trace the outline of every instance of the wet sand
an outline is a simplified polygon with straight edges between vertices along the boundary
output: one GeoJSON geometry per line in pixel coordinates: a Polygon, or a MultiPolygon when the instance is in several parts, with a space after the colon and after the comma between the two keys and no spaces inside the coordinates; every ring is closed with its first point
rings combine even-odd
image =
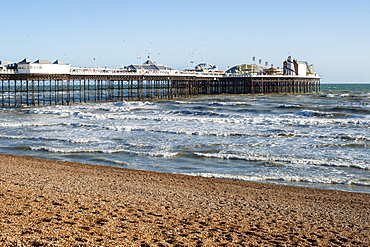
{"type": "Polygon", "coordinates": [[[370,246],[370,194],[366,194],[262,184],[239,181],[186,176],[125,169],[120,168],[54,161],[0,154],[0,246],[201,246],[370,246]]]}

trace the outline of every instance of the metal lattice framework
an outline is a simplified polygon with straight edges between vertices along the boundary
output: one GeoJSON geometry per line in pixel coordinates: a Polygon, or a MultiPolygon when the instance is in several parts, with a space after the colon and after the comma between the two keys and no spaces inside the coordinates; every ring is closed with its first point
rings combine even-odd
{"type": "Polygon", "coordinates": [[[190,97],[200,95],[225,94],[254,94],[305,93],[316,92],[320,90],[320,77],[272,76],[211,76],[157,75],[56,75],[48,74],[0,74],[0,106],[5,107],[29,106],[44,105],[65,105],[77,103],[96,101],[137,100],[158,99],[169,99],[190,97]]]}

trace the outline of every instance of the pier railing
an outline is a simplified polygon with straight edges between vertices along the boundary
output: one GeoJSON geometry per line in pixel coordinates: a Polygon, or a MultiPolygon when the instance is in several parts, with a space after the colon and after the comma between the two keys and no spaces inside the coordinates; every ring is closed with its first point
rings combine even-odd
{"type": "Polygon", "coordinates": [[[0,74],[16,74],[16,70],[12,69],[9,69],[5,67],[4,68],[0,67],[0,74]]]}
{"type": "Polygon", "coordinates": [[[133,75],[151,75],[156,76],[154,75],[163,76],[167,75],[178,76],[190,76],[207,77],[214,76],[219,77],[223,77],[224,75],[223,73],[217,72],[208,72],[186,71],[179,71],[175,70],[161,71],[147,70],[133,71],[129,71],[125,69],[113,69],[93,68],[71,68],[71,75],[111,75],[115,76],[116,75],[124,75],[128,76],[133,75]]]}

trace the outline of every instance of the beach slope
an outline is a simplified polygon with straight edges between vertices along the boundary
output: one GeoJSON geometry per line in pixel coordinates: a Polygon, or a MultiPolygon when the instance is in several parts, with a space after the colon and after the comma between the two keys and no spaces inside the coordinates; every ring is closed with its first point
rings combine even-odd
{"type": "Polygon", "coordinates": [[[240,181],[207,178],[133,170],[111,167],[45,160],[27,157],[0,154],[0,246],[172,246],[314,246],[370,246],[370,194],[366,194],[252,183],[240,181]]]}

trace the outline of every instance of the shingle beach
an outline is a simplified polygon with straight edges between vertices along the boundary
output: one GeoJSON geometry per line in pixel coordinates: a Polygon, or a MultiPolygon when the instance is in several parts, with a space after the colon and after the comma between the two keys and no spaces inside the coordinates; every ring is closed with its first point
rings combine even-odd
{"type": "Polygon", "coordinates": [[[230,180],[151,172],[113,167],[64,162],[0,154],[0,246],[370,246],[370,194],[273,185],[230,180]]]}

